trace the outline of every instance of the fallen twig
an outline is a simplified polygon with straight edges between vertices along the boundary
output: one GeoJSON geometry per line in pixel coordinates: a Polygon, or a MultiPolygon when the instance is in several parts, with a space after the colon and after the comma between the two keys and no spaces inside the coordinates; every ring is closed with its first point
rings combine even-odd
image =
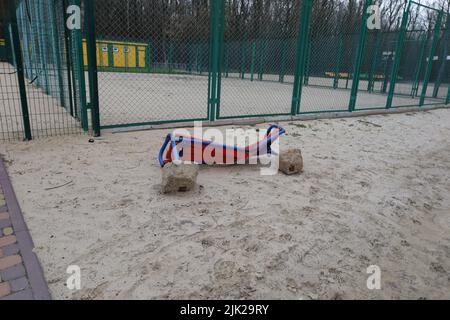
{"type": "Polygon", "coordinates": [[[62,185],[54,187],[49,188],[45,188],[44,190],[49,191],[49,190],[53,190],[59,188],[61,188],[70,184],[74,182],[72,181],[70,181],[62,185]]]}
{"type": "Polygon", "coordinates": [[[359,121],[360,123],[364,123],[366,124],[373,125],[373,126],[381,128],[382,126],[368,121],[360,120],[359,121]]]}

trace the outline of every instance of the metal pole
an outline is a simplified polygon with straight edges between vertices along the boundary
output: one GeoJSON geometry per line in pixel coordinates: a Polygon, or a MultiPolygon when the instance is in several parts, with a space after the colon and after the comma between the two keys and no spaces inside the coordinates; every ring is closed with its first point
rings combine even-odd
{"type": "Polygon", "coordinates": [[[310,28],[308,28],[307,33],[307,47],[305,55],[305,68],[304,81],[304,85],[309,85],[310,72],[311,64],[312,44],[312,42],[310,38],[310,28]]]}
{"type": "Polygon", "coordinates": [[[169,46],[169,55],[168,59],[169,67],[169,73],[170,75],[173,71],[173,53],[174,47],[172,41],[169,46]]]}
{"type": "Polygon", "coordinates": [[[378,61],[379,52],[381,45],[382,34],[380,30],[379,32],[378,30],[376,38],[376,47],[373,53],[371,70],[370,71],[369,77],[368,86],[367,90],[371,93],[373,92],[375,83],[375,79],[374,74],[375,74],[378,61]]]}
{"type": "Polygon", "coordinates": [[[85,18],[87,41],[88,68],[89,78],[90,102],[92,120],[92,124],[94,135],[98,137],[101,135],[100,122],[99,102],[98,91],[98,71],[96,59],[96,37],[95,28],[94,5],[94,0],[85,0],[85,18]]]}
{"type": "Polygon", "coordinates": [[[419,88],[420,80],[420,75],[422,68],[424,60],[427,42],[428,42],[428,37],[426,33],[423,36],[423,38],[419,59],[418,65],[416,70],[415,79],[412,90],[411,95],[414,99],[417,96],[419,88]]]}
{"type": "Polygon", "coordinates": [[[218,64],[218,68],[217,72],[218,76],[217,83],[216,104],[216,108],[215,112],[216,112],[215,118],[218,119],[220,118],[221,100],[221,92],[222,76],[224,60],[225,48],[224,36],[225,28],[225,1],[220,1],[220,9],[219,13],[220,17],[218,21],[219,23],[219,31],[218,64]]]}
{"type": "MultiPolygon", "coordinates": [[[[71,74],[72,70],[71,64],[72,66],[70,53],[71,51],[69,41],[69,37],[67,29],[64,25],[63,27],[64,33],[64,43],[66,56],[68,89],[70,110],[70,111],[71,116],[74,116],[73,96],[72,91],[72,76],[71,74]]],[[[64,0],[62,4],[62,12],[60,12],[64,18],[66,13],[65,9],[67,5],[67,0],[64,0]]]]}
{"type": "Polygon", "coordinates": [[[349,106],[349,111],[351,112],[355,110],[356,103],[359,86],[361,71],[361,69],[363,62],[365,48],[367,32],[368,28],[367,27],[367,22],[369,15],[368,11],[368,7],[372,4],[372,0],[366,0],[364,6],[362,23],[360,35],[359,44],[355,66],[354,78],[352,84],[352,88],[349,106]]]}
{"type": "Polygon", "coordinates": [[[38,33],[37,34],[41,56],[40,70],[43,71],[45,82],[45,87],[44,87],[46,94],[50,94],[50,90],[49,77],[47,67],[47,63],[48,49],[45,45],[45,38],[47,34],[45,30],[46,26],[42,23],[40,17],[43,17],[43,2],[36,1],[36,8],[37,12],[36,13],[38,18],[36,22],[37,22],[38,33]]]}
{"type": "Polygon", "coordinates": [[[229,76],[229,54],[230,48],[229,50],[229,45],[226,44],[228,43],[224,43],[224,58],[225,68],[224,66],[225,72],[225,77],[228,78],[229,76]]]}
{"type": "Polygon", "coordinates": [[[450,30],[449,23],[450,25],[450,14],[448,14],[447,17],[446,25],[447,27],[445,32],[444,39],[442,45],[442,51],[440,57],[441,63],[438,74],[435,84],[433,92],[433,97],[435,98],[437,97],[439,93],[439,89],[442,83],[442,79],[444,75],[447,68],[447,57],[449,52],[450,30]]]}
{"type": "Polygon", "coordinates": [[[30,121],[28,104],[26,90],[24,74],[21,45],[18,28],[17,21],[15,1],[13,0],[9,0],[10,12],[10,16],[12,36],[12,47],[14,51],[19,89],[22,112],[22,115],[24,127],[25,140],[32,140],[31,128],[30,121]]]}
{"type": "Polygon", "coordinates": [[[300,112],[301,99],[303,84],[303,80],[305,75],[305,71],[306,55],[308,43],[309,34],[310,20],[312,9],[312,0],[304,0],[303,4],[301,20],[299,24],[299,36],[297,40],[296,59],[296,65],[294,78],[293,95],[291,110],[291,114],[295,115],[300,112]]]}
{"type": "Polygon", "coordinates": [[[241,75],[241,79],[243,79],[245,78],[245,74],[246,58],[246,42],[242,41],[241,44],[241,67],[240,65],[241,72],[240,77],[241,75]]]}
{"type": "Polygon", "coordinates": [[[450,85],[449,83],[448,91],[446,101],[445,105],[446,104],[447,106],[450,102],[450,85]]]}
{"type": "Polygon", "coordinates": [[[339,85],[340,75],[340,70],[342,61],[343,51],[343,45],[344,43],[343,38],[343,34],[341,33],[339,37],[338,53],[337,58],[335,70],[335,76],[333,86],[334,89],[337,89],[339,85]]]}
{"type": "Polygon", "coordinates": [[[65,97],[62,68],[61,58],[60,54],[62,54],[60,47],[60,44],[57,29],[57,18],[56,13],[55,0],[48,2],[48,9],[51,13],[50,17],[52,26],[51,32],[53,37],[54,46],[53,47],[53,54],[55,57],[57,62],[56,64],[56,68],[55,72],[57,76],[59,88],[59,94],[60,102],[62,107],[66,107],[65,102],[65,97]]]}
{"type": "Polygon", "coordinates": [[[420,100],[419,106],[423,106],[425,102],[425,99],[431,74],[432,73],[433,63],[434,57],[439,40],[442,22],[443,21],[444,11],[440,11],[437,20],[435,27],[432,45],[428,59],[428,62],[424,78],[424,84],[423,82],[422,92],[420,100]]]}
{"type": "Polygon", "coordinates": [[[265,55],[267,47],[267,40],[263,41],[260,41],[259,61],[259,65],[258,80],[261,81],[263,80],[264,69],[265,61],[265,55]]]}
{"type": "Polygon", "coordinates": [[[146,49],[145,56],[145,58],[147,66],[147,72],[150,73],[152,72],[152,41],[150,40],[146,49]]]}
{"type": "Polygon", "coordinates": [[[251,75],[251,80],[253,83],[254,79],[255,61],[256,59],[256,42],[254,41],[252,45],[252,52],[251,69],[250,71],[251,75]]]}
{"type": "Polygon", "coordinates": [[[285,75],[286,61],[286,57],[287,45],[286,41],[288,40],[284,40],[283,43],[282,49],[281,66],[280,71],[279,82],[283,83],[284,81],[285,75]]]}
{"type": "MultiPolygon", "coordinates": [[[[79,81],[74,81],[74,85],[78,87],[78,94],[80,106],[80,110],[81,124],[84,131],[87,132],[89,129],[87,108],[86,99],[86,86],[85,73],[83,53],[82,38],[82,34],[81,30],[75,29],[71,31],[73,43],[72,47],[73,51],[74,58],[73,63],[75,79],[79,81]]],[[[81,0],[70,0],[71,4],[81,6],[81,0]]],[[[95,55],[95,48],[94,51],[94,58],[96,58],[95,55]]]]}
{"type": "Polygon", "coordinates": [[[211,8],[211,24],[212,34],[210,35],[212,48],[211,53],[211,59],[210,66],[213,68],[210,71],[210,82],[209,113],[209,121],[215,121],[216,117],[217,90],[217,75],[219,67],[219,60],[220,52],[219,54],[220,26],[220,0],[215,0],[211,8]]]}
{"type": "Polygon", "coordinates": [[[389,91],[387,100],[386,105],[386,109],[390,109],[392,107],[393,97],[395,90],[396,83],[398,76],[400,64],[401,57],[404,44],[404,40],[406,33],[407,26],[409,18],[409,15],[411,7],[411,2],[409,2],[403,14],[400,32],[395,52],[394,61],[390,83],[389,91]]]}

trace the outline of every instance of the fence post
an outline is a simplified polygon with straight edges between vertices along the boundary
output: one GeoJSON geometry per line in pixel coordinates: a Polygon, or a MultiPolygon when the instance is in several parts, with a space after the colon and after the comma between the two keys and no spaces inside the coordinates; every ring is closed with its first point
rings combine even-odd
{"type": "Polygon", "coordinates": [[[230,77],[229,76],[229,46],[231,46],[226,43],[224,43],[224,65],[225,63],[224,70],[225,68],[224,73],[226,78],[230,77]]]}
{"type": "MultiPolygon", "coordinates": [[[[65,51],[67,68],[67,76],[69,105],[70,107],[70,113],[73,118],[74,115],[74,109],[76,109],[73,104],[72,79],[72,66],[71,53],[70,55],[71,50],[70,46],[69,35],[67,28],[63,25],[64,35],[64,45],[66,49],[65,51]]],[[[61,14],[65,18],[66,12],[67,0],[63,0],[62,7],[62,11],[58,14],[61,14]]]]}
{"type": "Polygon", "coordinates": [[[265,56],[267,44],[267,40],[263,40],[265,41],[260,41],[259,59],[259,63],[258,80],[261,81],[263,80],[264,69],[265,61],[265,56]]]}
{"type": "Polygon", "coordinates": [[[246,58],[246,43],[247,42],[241,41],[241,60],[240,71],[240,75],[241,79],[244,79],[245,77],[246,58]]]}
{"type": "Polygon", "coordinates": [[[381,47],[382,33],[379,29],[378,33],[377,31],[376,47],[373,54],[373,59],[371,68],[369,76],[368,87],[367,89],[371,94],[374,90],[375,81],[375,77],[374,75],[376,71],[376,68],[378,64],[378,58],[380,49],[381,47]]]}
{"type": "Polygon", "coordinates": [[[168,59],[169,69],[169,73],[170,75],[173,71],[173,55],[174,47],[172,42],[170,42],[169,49],[168,59]]]}
{"type": "Polygon", "coordinates": [[[303,80],[305,73],[306,52],[308,45],[308,41],[311,12],[312,12],[312,0],[304,0],[302,10],[301,20],[299,24],[299,36],[297,40],[296,59],[296,64],[294,77],[293,96],[291,110],[291,114],[294,115],[298,114],[300,111],[301,97],[303,85],[303,80]]]}
{"type": "Polygon", "coordinates": [[[426,33],[423,36],[423,37],[420,54],[419,57],[419,62],[417,66],[414,83],[413,84],[411,95],[414,99],[417,96],[419,88],[420,80],[420,74],[422,69],[424,57],[425,57],[426,46],[428,41],[428,37],[426,33]]]}
{"type": "Polygon", "coordinates": [[[51,32],[53,37],[53,53],[57,62],[55,71],[57,75],[58,82],[59,88],[59,94],[60,102],[62,107],[66,107],[65,104],[65,100],[63,78],[61,58],[60,56],[61,52],[59,40],[57,32],[57,21],[56,10],[54,1],[50,1],[47,5],[50,12],[50,18],[52,26],[51,32]]]}
{"type": "Polygon", "coordinates": [[[404,40],[406,33],[407,26],[412,2],[410,0],[403,14],[400,32],[395,52],[394,60],[391,77],[387,101],[386,104],[386,109],[390,109],[392,106],[393,98],[395,90],[396,84],[397,79],[399,71],[401,57],[404,44],[404,40]]]}
{"type": "Polygon", "coordinates": [[[150,40],[147,47],[146,46],[146,51],[145,55],[146,59],[145,58],[146,62],[147,72],[150,73],[152,72],[152,43],[150,40]]]}
{"type": "Polygon", "coordinates": [[[435,27],[432,45],[428,59],[428,62],[424,78],[424,83],[422,88],[422,92],[420,100],[419,106],[423,106],[425,102],[425,99],[431,74],[432,70],[434,57],[439,40],[444,11],[440,11],[437,20],[435,27]]]}
{"type": "Polygon", "coordinates": [[[22,54],[21,46],[18,28],[17,22],[17,18],[15,9],[15,1],[11,0],[9,2],[10,9],[10,13],[12,44],[11,48],[13,51],[15,58],[20,97],[22,113],[23,122],[24,126],[25,140],[32,140],[31,128],[30,121],[28,105],[25,82],[24,73],[22,54]]]}
{"type": "Polygon", "coordinates": [[[218,33],[219,37],[218,54],[217,60],[218,58],[217,77],[218,77],[217,82],[216,105],[215,115],[215,119],[220,119],[221,96],[221,92],[222,76],[224,60],[225,50],[226,45],[224,40],[225,26],[225,1],[219,1],[220,4],[219,9],[219,19],[217,20],[219,24],[219,29],[218,33]]]}
{"type": "Polygon", "coordinates": [[[306,41],[307,41],[306,45],[305,58],[305,62],[304,81],[304,85],[309,85],[309,81],[311,69],[311,62],[312,46],[312,42],[310,38],[310,30],[308,27],[306,41]]]}
{"type": "Polygon", "coordinates": [[[256,59],[256,43],[255,40],[252,44],[252,58],[250,71],[251,75],[251,80],[253,83],[254,79],[255,61],[256,59]]]}
{"type": "Polygon", "coordinates": [[[368,9],[372,2],[372,0],[366,0],[364,5],[363,12],[362,24],[361,29],[358,49],[356,61],[355,66],[355,70],[352,84],[352,88],[349,107],[349,111],[351,112],[355,110],[356,103],[359,86],[361,71],[361,67],[362,67],[365,48],[367,33],[368,28],[367,27],[367,21],[369,16],[368,9]]]}
{"type": "Polygon", "coordinates": [[[287,41],[288,40],[283,40],[282,50],[281,63],[280,73],[279,78],[279,82],[284,83],[285,74],[286,62],[287,41]]]}
{"type": "Polygon", "coordinates": [[[43,17],[43,12],[42,7],[44,3],[36,1],[36,11],[37,9],[36,15],[38,18],[36,22],[38,30],[36,36],[38,37],[39,49],[41,54],[41,58],[40,71],[44,73],[45,85],[44,90],[46,94],[50,94],[49,73],[48,75],[47,64],[48,49],[45,45],[45,38],[47,35],[45,23],[41,21],[40,17],[43,17]]]}
{"type": "Polygon", "coordinates": [[[448,14],[447,17],[446,25],[447,27],[445,31],[444,38],[442,46],[442,50],[440,58],[442,62],[441,63],[438,74],[435,84],[433,92],[433,97],[435,98],[437,97],[439,93],[439,89],[442,83],[442,79],[445,73],[447,66],[447,57],[449,52],[450,30],[450,14],[448,14]]]}
{"type": "Polygon", "coordinates": [[[186,69],[187,73],[191,74],[192,72],[192,46],[189,40],[187,42],[187,60],[186,69]]]}
{"type": "Polygon", "coordinates": [[[447,106],[450,102],[450,85],[449,83],[448,91],[446,101],[445,105],[446,104],[447,106]]]}
{"type": "Polygon", "coordinates": [[[94,0],[85,0],[85,18],[87,41],[88,68],[89,78],[90,102],[92,120],[92,124],[94,135],[98,137],[101,135],[100,122],[99,102],[98,91],[98,72],[96,58],[96,41],[95,28],[94,5],[94,0]]]}
{"type": "Polygon", "coordinates": [[[211,9],[211,32],[210,36],[211,40],[210,42],[211,48],[210,60],[209,81],[209,121],[215,121],[216,119],[217,89],[218,89],[217,84],[218,82],[217,75],[219,68],[219,63],[220,55],[219,51],[220,47],[220,18],[219,16],[221,12],[220,7],[220,0],[214,0],[211,9]]]}
{"type": "MultiPolygon", "coordinates": [[[[74,74],[74,79],[73,83],[77,90],[79,101],[80,114],[79,115],[82,127],[86,133],[89,129],[88,116],[87,109],[86,84],[84,62],[82,40],[82,33],[81,29],[75,29],[70,31],[70,33],[72,44],[72,50],[73,60],[72,66],[74,69],[73,76],[74,74]]],[[[81,7],[81,0],[71,0],[68,2],[72,5],[76,5],[81,7]]]]}
{"type": "Polygon", "coordinates": [[[335,76],[333,86],[334,89],[337,89],[339,85],[340,76],[340,72],[342,60],[343,50],[343,36],[341,33],[339,37],[338,52],[337,59],[335,69],[335,76]]]}

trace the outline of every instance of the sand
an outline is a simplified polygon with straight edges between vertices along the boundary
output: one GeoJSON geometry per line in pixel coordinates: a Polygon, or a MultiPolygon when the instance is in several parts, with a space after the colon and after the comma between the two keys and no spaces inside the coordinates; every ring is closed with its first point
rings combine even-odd
{"type": "Polygon", "coordinates": [[[306,171],[301,176],[261,176],[258,166],[202,167],[199,177],[199,186],[194,192],[172,196],[161,195],[159,191],[160,173],[156,156],[167,130],[114,134],[108,133],[91,145],[84,135],[56,137],[33,142],[1,144],[0,152],[4,157],[53,296],[57,299],[147,299],[177,298],[284,299],[344,299],[371,298],[389,299],[450,298],[450,109],[425,112],[359,118],[283,123],[290,135],[281,139],[281,148],[302,148],[306,171]],[[68,265],[80,265],[82,274],[82,291],[69,291],[65,285],[68,265]],[[382,290],[367,290],[367,269],[372,264],[381,268],[382,290]]]}

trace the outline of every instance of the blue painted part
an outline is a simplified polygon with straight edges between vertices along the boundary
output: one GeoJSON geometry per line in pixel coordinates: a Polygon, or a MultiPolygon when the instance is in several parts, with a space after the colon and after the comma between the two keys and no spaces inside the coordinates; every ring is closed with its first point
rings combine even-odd
{"type": "Polygon", "coordinates": [[[164,152],[168,145],[171,141],[172,139],[172,135],[170,134],[168,134],[161,149],[159,153],[159,160],[161,167],[164,167],[164,162],[163,158],[164,156],[164,152]]]}
{"type": "Polygon", "coordinates": [[[170,142],[172,145],[173,158],[176,160],[180,160],[180,155],[177,149],[177,144],[182,142],[186,142],[196,144],[200,144],[204,146],[211,146],[215,148],[227,149],[228,150],[233,149],[236,153],[237,151],[248,152],[257,151],[257,155],[259,156],[259,150],[264,146],[268,145],[268,153],[271,154],[272,152],[271,147],[272,143],[278,139],[282,135],[286,133],[285,129],[278,125],[271,125],[266,133],[266,137],[268,137],[274,129],[279,129],[278,133],[261,143],[257,143],[257,145],[251,149],[248,147],[241,147],[235,146],[231,147],[226,145],[221,145],[212,143],[212,141],[206,141],[194,138],[188,137],[175,137],[171,134],[168,134],[159,153],[159,160],[161,167],[165,167],[164,153],[170,142]]]}

